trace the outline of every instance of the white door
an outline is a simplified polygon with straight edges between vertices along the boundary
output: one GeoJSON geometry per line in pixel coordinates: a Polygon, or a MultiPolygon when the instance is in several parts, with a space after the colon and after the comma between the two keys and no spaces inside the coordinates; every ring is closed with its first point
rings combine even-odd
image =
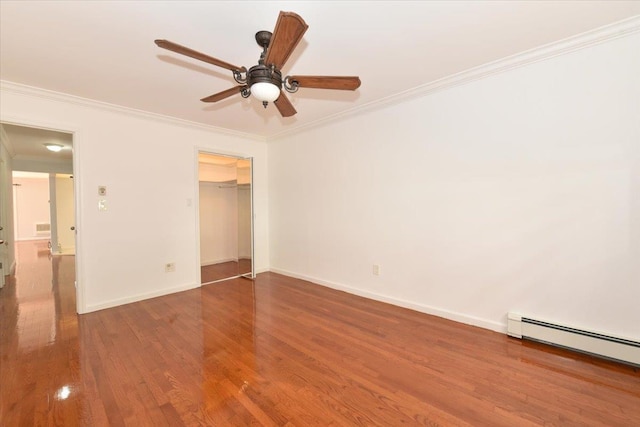
{"type": "Polygon", "coordinates": [[[9,267],[7,263],[8,259],[8,245],[6,228],[7,230],[6,217],[7,219],[6,210],[8,205],[7,200],[7,193],[6,189],[9,183],[5,181],[8,177],[4,160],[0,158],[0,288],[4,287],[5,281],[5,276],[8,272],[9,267]]]}
{"type": "Polygon", "coordinates": [[[57,238],[58,249],[60,254],[69,255],[75,254],[75,231],[74,196],[73,179],[71,175],[65,174],[56,174],[56,206],[57,238]]]}

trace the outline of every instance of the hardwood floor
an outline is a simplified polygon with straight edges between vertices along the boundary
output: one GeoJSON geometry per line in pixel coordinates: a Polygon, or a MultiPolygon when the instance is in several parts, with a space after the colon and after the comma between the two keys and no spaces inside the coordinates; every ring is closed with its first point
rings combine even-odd
{"type": "Polygon", "coordinates": [[[241,259],[238,261],[232,261],[207,265],[201,267],[201,284],[207,284],[216,281],[251,273],[251,259],[241,259]]]}
{"type": "Polygon", "coordinates": [[[26,244],[19,244],[19,272],[0,293],[2,335],[0,341],[0,424],[4,426],[58,425],[115,426],[374,425],[471,425],[478,426],[577,425],[640,426],[640,372],[635,368],[537,344],[335,291],[272,273],[260,274],[254,282],[239,278],[180,293],[79,316],[74,315],[73,256],[51,258],[26,244]]]}

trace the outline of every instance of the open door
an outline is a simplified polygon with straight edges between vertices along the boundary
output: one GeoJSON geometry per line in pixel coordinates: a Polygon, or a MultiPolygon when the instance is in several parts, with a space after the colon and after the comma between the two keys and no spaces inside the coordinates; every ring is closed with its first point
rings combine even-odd
{"type": "Polygon", "coordinates": [[[238,243],[238,274],[243,277],[254,278],[253,250],[252,191],[252,159],[239,159],[236,164],[237,184],[237,195],[238,231],[237,235],[238,243]]]}
{"type": "Polygon", "coordinates": [[[51,233],[52,253],[55,255],[75,255],[75,231],[74,192],[73,175],[56,173],[50,178],[51,194],[51,233]]]}
{"type": "Polygon", "coordinates": [[[200,245],[201,283],[206,284],[239,277],[254,278],[253,247],[252,173],[252,160],[206,153],[198,153],[198,185],[200,245]]]}
{"type": "Polygon", "coordinates": [[[8,182],[6,182],[8,175],[4,160],[0,157],[0,288],[3,288],[5,283],[5,275],[9,274],[8,255],[8,248],[7,223],[6,219],[8,213],[7,208],[9,204],[8,199],[7,188],[8,182]]]}

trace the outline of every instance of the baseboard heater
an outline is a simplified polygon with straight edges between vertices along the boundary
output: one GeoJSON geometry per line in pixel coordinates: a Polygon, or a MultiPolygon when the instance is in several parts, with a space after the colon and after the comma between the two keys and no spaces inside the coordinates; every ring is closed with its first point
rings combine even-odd
{"type": "Polygon", "coordinates": [[[507,334],[513,337],[537,341],[610,359],[634,365],[640,366],[640,341],[636,341],[607,335],[526,317],[516,313],[508,313],[507,334]]]}

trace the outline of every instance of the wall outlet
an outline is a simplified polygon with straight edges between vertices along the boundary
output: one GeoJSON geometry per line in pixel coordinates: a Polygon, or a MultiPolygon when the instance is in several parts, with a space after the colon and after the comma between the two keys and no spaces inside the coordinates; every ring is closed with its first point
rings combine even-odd
{"type": "Polygon", "coordinates": [[[174,262],[170,262],[165,264],[165,272],[174,272],[175,270],[175,264],[174,262]]]}
{"type": "Polygon", "coordinates": [[[380,266],[376,264],[373,265],[373,271],[372,269],[373,275],[379,276],[380,274],[380,266]]]}

